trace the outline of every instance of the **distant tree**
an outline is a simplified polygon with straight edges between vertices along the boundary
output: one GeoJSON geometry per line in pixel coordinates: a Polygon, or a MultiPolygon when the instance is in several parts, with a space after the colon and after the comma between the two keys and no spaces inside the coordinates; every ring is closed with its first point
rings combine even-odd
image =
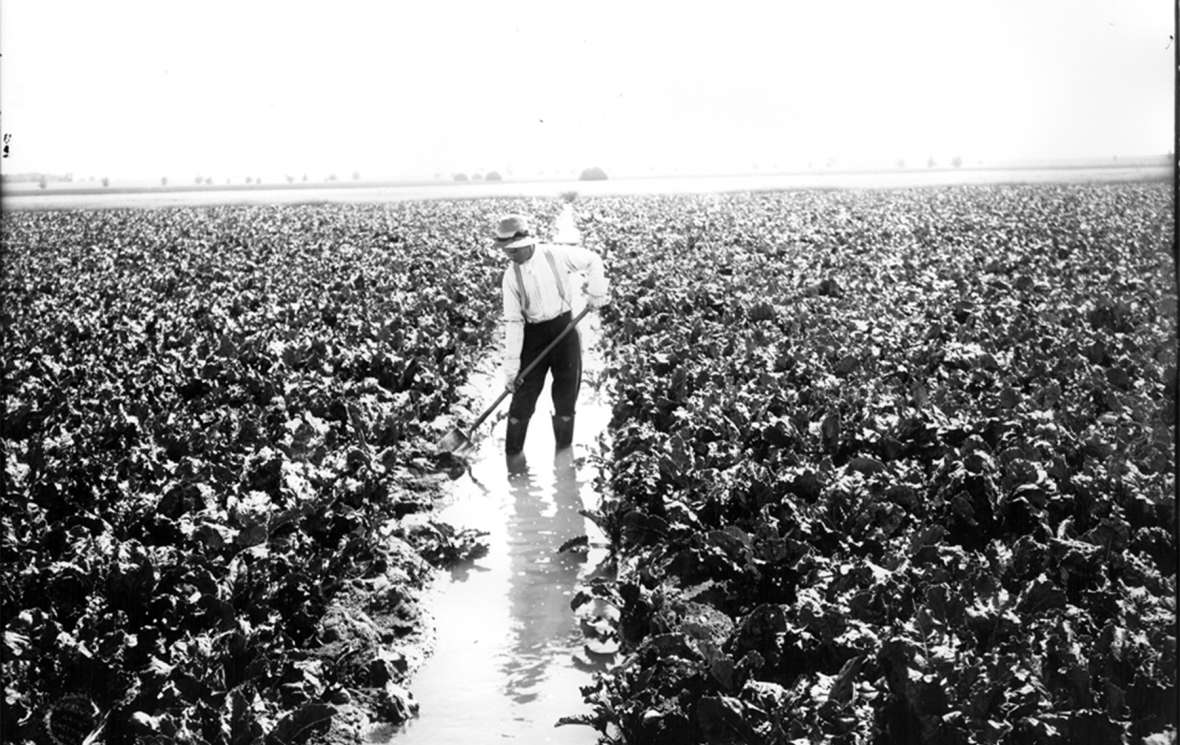
{"type": "Polygon", "coordinates": [[[468,176],[464,173],[457,173],[453,175],[453,180],[459,182],[464,182],[468,181],[468,176]]]}
{"type": "Polygon", "coordinates": [[[490,182],[494,181],[498,182],[503,180],[499,173],[495,171],[491,171],[486,175],[485,180],[490,182]]]}
{"type": "Polygon", "coordinates": [[[213,186],[213,181],[212,177],[207,177],[205,180],[205,184],[209,186],[213,186]]]}
{"type": "Polygon", "coordinates": [[[607,180],[608,176],[602,168],[595,166],[583,170],[580,175],[579,180],[587,181],[598,180],[607,180]]]}
{"type": "Polygon", "coordinates": [[[335,173],[331,174],[327,177],[327,181],[332,182],[338,181],[337,180],[337,178],[335,174],[333,174],[335,173]]]}
{"type": "Polygon", "coordinates": [[[962,156],[955,155],[952,159],[951,163],[954,168],[960,168],[963,162],[962,156]]]}
{"type": "Polygon", "coordinates": [[[43,189],[47,189],[47,180],[43,175],[38,181],[39,188],[43,189]]]}
{"type": "Polygon", "coordinates": [[[936,161],[933,156],[929,156],[927,163],[927,168],[932,168],[936,166],[936,161]]]}
{"type": "Polygon", "coordinates": [[[360,180],[360,176],[359,171],[354,171],[352,175],[352,179],[355,181],[359,181],[360,180]]]}
{"type": "Polygon", "coordinates": [[[286,177],[287,183],[291,184],[295,182],[295,177],[292,175],[288,174],[286,177]]]}
{"type": "Polygon", "coordinates": [[[435,172],[433,177],[435,181],[440,181],[443,179],[443,175],[441,173],[437,172],[435,172]]]}
{"type": "Polygon", "coordinates": [[[168,180],[166,176],[165,177],[161,177],[161,186],[167,187],[168,180]]]}
{"type": "Polygon", "coordinates": [[[477,172],[478,173],[475,173],[471,176],[472,180],[478,181],[482,181],[483,179],[483,175],[477,172]]]}
{"type": "Polygon", "coordinates": [[[109,187],[109,178],[107,177],[103,177],[101,181],[103,187],[109,187]]]}
{"type": "Polygon", "coordinates": [[[245,183],[248,185],[252,183],[253,180],[252,177],[246,177],[245,179],[245,183]]]}
{"type": "Polygon", "coordinates": [[[195,179],[194,184],[198,185],[202,184],[204,180],[202,176],[199,175],[195,177],[195,179]]]}
{"type": "Polygon", "coordinates": [[[904,169],[906,166],[906,161],[902,158],[898,158],[895,165],[899,169],[904,169]]]}
{"type": "Polygon", "coordinates": [[[302,182],[306,183],[308,181],[308,177],[306,173],[302,175],[302,182]]]}

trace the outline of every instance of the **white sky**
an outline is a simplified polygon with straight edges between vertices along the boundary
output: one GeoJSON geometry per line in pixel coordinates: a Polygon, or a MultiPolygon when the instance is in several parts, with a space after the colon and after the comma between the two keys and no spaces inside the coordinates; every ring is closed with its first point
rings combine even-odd
{"type": "Polygon", "coordinates": [[[744,171],[826,161],[948,159],[957,153],[969,161],[1026,157],[1144,155],[1172,150],[1174,99],[1173,4],[1165,0],[834,0],[705,3],[415,0],[411,2],[160,0],[4,0],[0,15],[0,128],[11,137],[3,171],[179,178],[303,175],[417,176],[495,170],[518,176],[573,171],[597,164],[616,174],[682,169],[744,171]]]}

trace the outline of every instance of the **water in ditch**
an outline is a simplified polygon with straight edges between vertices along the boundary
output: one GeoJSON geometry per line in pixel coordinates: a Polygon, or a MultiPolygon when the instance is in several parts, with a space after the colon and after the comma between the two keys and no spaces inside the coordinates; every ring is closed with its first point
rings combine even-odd
{"type": "MultiPolygon", "coordinates": [[[[502,410],[477,445],[470,474],[459,478],[438,518],[459,527],[488,531],[488,554],[439,577],[425,603],[435,622],[436,647],[409,684],[419,705],[419,715],[390,736],[391,745],[437,744],[514,741],[533,743],[595,743],[595,731],[583,725],[554,726],[559,718],[590,712],[578,692],[610,659],[585,648],[586,641],[569,603],[580,582],[603,568],[607,553],[603,536],[578,510],[596,507],[594,453],[611,415],[597,376],[602,367],[597,357],[597,317],[592,313],[580,323],[585,372],[578,403],[573,447],[556,453],[549,416],[552,406],[547,384],[530,425],[522,457],[507,462],[503,453],[505,422],[502,410]],[[588,537],[589,551],[558,551],[565,543],[580,536],[588,537]]],[[[500,378],[494,372],[478,376],[471,384],[489,404],[500,391],[500,378]]]]}

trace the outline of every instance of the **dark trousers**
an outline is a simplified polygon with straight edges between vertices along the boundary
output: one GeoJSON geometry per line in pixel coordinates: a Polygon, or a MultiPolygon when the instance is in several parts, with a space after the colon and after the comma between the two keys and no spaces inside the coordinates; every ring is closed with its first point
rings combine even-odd
{"type": "MultiPolygon", "coordinates": [[[[559,416],[572,416],[575,412],[576,401],[580,386],[582,370],[580,340],[576,327],[566,335],[524,379],[513,394],[509,409],[509,417],[527,421],[533,414],[547,374],[552,373],[551,391],[555,414],[559,416]]],[[[571,314],[567,312],[551,320],[539,323],[526,323],[521,356],[521,369],[526,368],[555,337],[570,324],[571,314]]]]}

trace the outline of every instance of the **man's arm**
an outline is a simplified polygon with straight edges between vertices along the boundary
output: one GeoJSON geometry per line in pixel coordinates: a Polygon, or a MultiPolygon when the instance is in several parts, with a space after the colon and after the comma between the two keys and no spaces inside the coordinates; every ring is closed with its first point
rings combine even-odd
{"type": "Polygon", "coordinates": [[[570,270],[587,274],[587,294],[591,306],[597,308],[604,306],[609,302],[609,282],[605,275],[604,264],[600,255],[584,246],[565,246],[563,253],[567,266],[570,270]]]}
{"type": "Polygon", "coordinates": [[[523,313],[517,293],[516,288],[510,284],[507,270],[502,281],[502,298],[504,329],[503,366],[506,386],[511,389],[520,370],[521,353],[523,345],[524,327],[523,313]]]}

